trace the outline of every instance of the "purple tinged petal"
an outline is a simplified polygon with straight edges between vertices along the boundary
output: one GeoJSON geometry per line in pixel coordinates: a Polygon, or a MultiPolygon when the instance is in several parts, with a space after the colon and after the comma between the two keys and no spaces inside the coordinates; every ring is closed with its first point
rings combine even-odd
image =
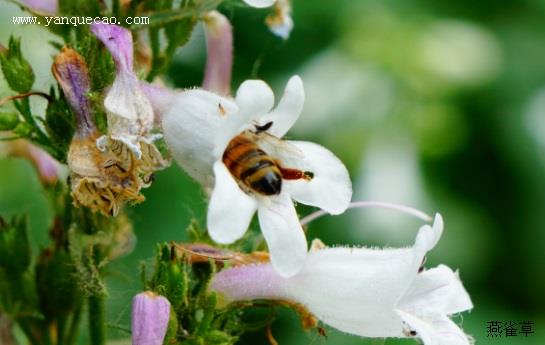
{"type": "Polygon", "coordinates": [[[156,124],[160,125],[162,120],[162,116],[169,108],[171,104],[180,93],[164,87],[142,81],[140,83],[140,88],[141,90],[151,103],[154,113],[154,120],[156,124]]]}
{"type": "Polygon", "coordinates": [[[106,47],[112,56],[115,62],[118,74],[124,72],[134,75],[133,68],[133,42],[131,33],[128,29],[115,25],[97,23],[91,25],[91,31],[106,47]]]}
{"type": "Polygon", "coordinates": [[[60,164],[50,155],[42,149],[25,140],[18,140],[13,142],[9,146],[9,154],[16,157],[24,158],[31,162],[35,169],[43,185],[53,185],[58,181],[60,173],[60,164]]]}
{"type": "Polygon", "coordinates": [[[40,14],[46,14],[53,15],[58,12],[58,0],[21,0],[21,3],[28,8],[33,11],[40,14]]]}
{"type": "Polygon", "coordinates": [[[292,296],[287,295],[283,288],[286,284],[287,279],[280,276],[270,264],[266,264],[250,265],[245,265],[223,270],[216,274],[211,283],[211,290],[219,293],[225,297],[227,301],[239,301],[259,299],[288,299],[292,296]]]}
{"type": "Polygon", "coordinates": [[[203,84],[204,89],[223,95],[229,95],[230,89],[233,54],[233,41],[232,28],[228,19],[223,15],[215,10],[207,13],[204,20],[207,43],[207,60],[205,74],[203,84]]]}
{"type": "Polygon", "coordinates": [[[43,184],[48,185],[52,185],[56,183],[58,179],[60,170],[59,163],[52,157],[46,152],[40,148],[29,143],[28,146],[29,156],[38,173],[38,175],[43,184]]]}
{"type": "Polygon", "coordinates": [[[76,115],[77,128],[76,129],[76,135],[83,137],[88,136],[97,130],[92,118],[90,104],[86,94],[90,91],[90,81],[87,66],[84,60],[75,50],[65,47],[55,58],[52,68],[53,75],[61,87],[69,104],[76,115]]]}
{"type": "Polygon", "coordinates": [[[131,321],[132,341],[132,345],[162,345],[167,331],[170,315],[170,303],[165,297],[155,294],[151,291],[147,291],[136,295],[133,299],[131,321]]]}

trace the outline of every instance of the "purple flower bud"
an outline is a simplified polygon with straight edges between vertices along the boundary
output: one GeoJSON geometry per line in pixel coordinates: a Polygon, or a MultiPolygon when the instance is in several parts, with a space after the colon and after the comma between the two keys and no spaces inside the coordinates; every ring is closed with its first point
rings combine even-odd
{"type": "Polygon", "coordinates": [[[220,13],[216,11],[212,11],[207,13],[204,20],[205,24],[207,44],[207,60],[203,88],[221,95],[229,95],[230,91],[233,51],[233,40],[232,29],[228,19],[220,13]]]}
{"type": "Polygon", "coordinates": [[[183,92],[173,90],[163,86],[148,83],[144,81],[140,81],[140,89],[149,100],[153,109],[154,115],[154,122],[160,126],[162,120],[162,116],[169,108],[173,101],[175,101],[183,92]]]}
{"type": "Polygon", "coordinates": [[[48,153],[36,146],[32,145],[29,149],[31,158],[33,163],[38,171],[38,175],[43,184],[52,185],[56,183],[59,177],[60,169],[59,163],[52,157],[48,153]]]}
{"type": "Polygon", "coordinates": [[[60,166],[58,162],[45,151],[25,140],[19,140],[11,143],[9,150],[9,153],[14,156],[24,158],[30,161],[36,170],[39,178],[44,185],[53,185],[58,181],[60,173],[60,166]]]}
{"type": "Polygon", "coordinates": [[[21,3],[27,7],[32,11],[40,14],[49,15],[55,15],[58,11],[58,0],[21,0],[21,3]]]}
{"type": "Polygon", "coordinates": [[[131,320],[132,340],[132,345],[162,345],[167,331],[170,315],[170,303],[165,297],[158,295],[150,291],[147,291],[136,295],[133,299],[131,320]]]}
{"type": "Polygon", "coordinates": [[[76,135],[82,137],[88,136],[95,132],[96,128],[91,115],[91,110],[87,94],[90,90],[90,81],[87,66],[84,60],[75,50],[65,47],[55,58],[52,68],[53,75],[61,87],[64,93],[66,98],[76,115],[77,128],[76,129],[76,135]]]}

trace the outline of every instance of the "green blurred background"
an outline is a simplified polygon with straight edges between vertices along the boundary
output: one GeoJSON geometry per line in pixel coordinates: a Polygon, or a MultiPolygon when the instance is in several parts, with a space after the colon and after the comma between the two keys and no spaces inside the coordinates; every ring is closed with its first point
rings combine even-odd
{"type": "MultiPolygon", "coordinates": [[[[480,344],[545,344],[545,153],[545,0],[530,1],[408,0],[403,1],[331,0],[293,0],[295,31],[286,43],[270,34],[263,22],[269,11],[245,8],[232,0],[221,9],[233,22],[235,34],[234,87],[247,78],[261,78],[270,83],[279,97],[290,75],[299,74],[304,80],[307,98],[303,114],[288,137],[315,141],[331,149],[348,165],[354,184],[354,200],[376,200],[400,203],[443,215],[447,227],[439,245],[429,254],[428,268],[442,262],[460,270],[461,277],[475,304],[474,310],[455,319],[480,344]],[[501,339],[487,337],[487,321],[535,321],[534,334],[501,339]]],[[[185,229],[192,217],[204,223],[206,204],[198,185],[176,166],[159,173],[152,187],[144,191],[148,201],[129,210],[138,240],[134,251],[109,267],[109,323],[128,328],[131,297],[140,290],[139,263],[152,261],[156,242],[187,239],[185,229]]],[[[420,224],[410,217],[383,210],[352,210],[339,217],[324,217],[311,224],[309,236],[321,238],[326,244],[410,245],[420,224]]],[[[21,160],[0,158],[0,215],[29,213],[35,251],[47,244],[47,230],[52,219],[51,208],[29,163],[21,160]]],[[[58,39],[38,27],[11,25],[11,15],[22,15],[16,5],[0,1],[0,42],[5,45],[11,33],[23,37],[22,45],[37,74],[36,90],[47,91],[52,81],[50,68],[54,51],[46,41],[58,39]]],[[[414,340],[366,339],[345,335],[327,327],[327,342],[314,332],[304,333],[293,313],[282,310],[272,331],[280,344],[414,344],[414,340]]],[[[206,55],[203,30],[199,26],[188,45],[180,50],[166,77],[166,82],[179,88],[200,85],[206,55]]],[[[242,344],[267,344],[263,331],[245,335],[242,344]]],[[[10,94],[4,82],[0,79],[0,98],[10,94]]],[[[126,334],[111,328],[111,338],[127,338],[126,334]]],[[[44,103],[34,103],[35,112],[43,113],[44,103]]],[[[312,208],[299,208],[301,214],[312,212],[312,208]]]]}

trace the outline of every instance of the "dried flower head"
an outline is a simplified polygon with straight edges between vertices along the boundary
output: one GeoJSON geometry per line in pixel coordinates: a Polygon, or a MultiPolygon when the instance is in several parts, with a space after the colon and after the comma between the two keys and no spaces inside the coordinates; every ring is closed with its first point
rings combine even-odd
{"type": "Polygon", "coordinates": [[[108,134],[97,139],[97,147],[102,151],[110,151],[117,155],[118,159],[128,165],[134,164],[137,174],[141,175],[145,184],[149,184],[150,177],[153,172],[168,166],[169,162],[163,158],[153,142],[163,136],[159,134],[151,134],[154,117],[152,105],[140,88],[140,83],[133,69],[133,41],[130,31],[115,25],[95,24],[91,26],[92,33],[101,40],[112,56],[116,66],[116,77],[104,100],[104,106],[107,112],[108,128],[108,134]]]}
{"type": "Polygon", "coordinates": [[[52,68],[53,74],[61,87],[67,100],[76,116],[76,130],[70,146],[67,159],[70,172],[70,183],[75,206],[87,206],[95,212],[100,212],[106,215],[117,215],[122,205],[129,202],[133,203],[143,201],[144,197],[140,193],[140,189],[147,184],[140,174],[134,159],[123,159],[119,157],[122,150],[112,147],[108,150],[102,151],[97,148],[96,143],[99,134],[92,118],[90,104],[87,95],[90,90],[90,82],[86,63],[83,59],[74,49],[64,48],[56,57],[52,68]]]}

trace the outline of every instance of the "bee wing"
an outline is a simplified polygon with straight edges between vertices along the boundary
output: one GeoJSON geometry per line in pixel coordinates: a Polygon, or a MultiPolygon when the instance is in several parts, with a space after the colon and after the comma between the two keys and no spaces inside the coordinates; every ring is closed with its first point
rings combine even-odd
{"type": "Polygon", "coordinates": [[[273,157],[278,158],[282,157],[282,158],[295,161],[299,161],[304,159],[304,154],[298,147],[265,132],[256,134],[252,133],[254,139],[258,146],[264,150],[265,152],[273,157]]]}

